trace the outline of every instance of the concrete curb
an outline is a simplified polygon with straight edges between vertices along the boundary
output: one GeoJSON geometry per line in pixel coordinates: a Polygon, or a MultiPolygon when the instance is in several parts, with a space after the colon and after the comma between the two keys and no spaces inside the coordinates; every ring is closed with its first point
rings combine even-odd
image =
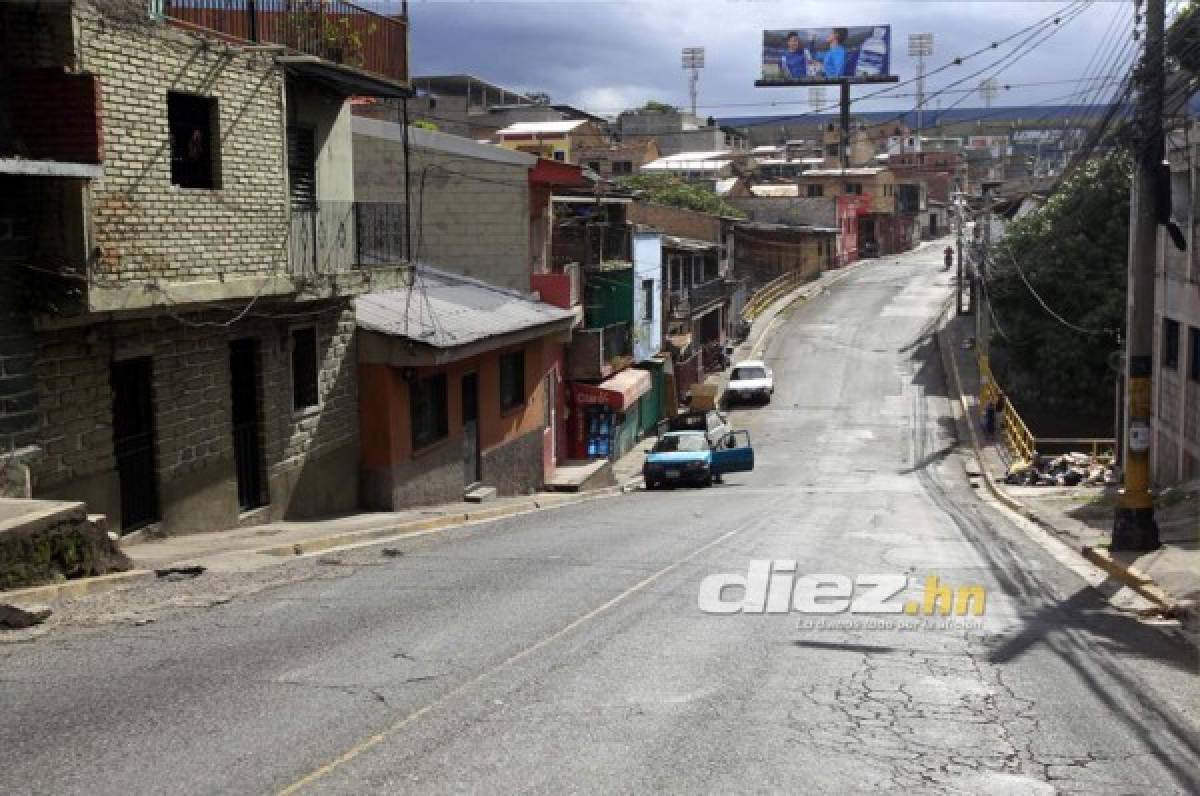
{"type": "MultiPolygon", "coordinates": [[[[969,434],[977,472],[994,498],[1019,515],[1054,533],[1058,532],[1054,526],[997,485],[983,465],[982,449],[977,432],[971,419],[963,390],[959,371],[953,355],[947,350],[947,345],[941,326],[938,327],[936,338],[944,370],[952,375],[954,381],[952,398],[959,407],[969,434]]],[[[1112,577],[1161,608],[1170,616],[1179,613],[1177,602],[1148,576],[1135,568],[1126,566],[1114,560],[1107,548],[1084,546],[1080,551],[1085,559],[1104,570],[1112,577]]]]}
{"type": "Polygon", "coordinates": [[[42,603],[53,604],[85,596],[107,592],[125,586],[155,579],[156,575],[153,570],[136,569],[128,571],[70,580],[60,583],[7,591],[0,591],[0,602],[13,604],[42,603]]]}
{"type": "Polygon", "coordinates": [[[534,512],[546,510],[624,494],[637,488],[643,478],[637,476],[622,484],[592,491],[539,500],[532,499],[517,504],[467,511],[357,531],[348,531],[323,537],[318,537],[294,543],[288,543],[249,550],[245,553],[284,557],[302,556],[348,546],[363,546],[373,542],[383,542],[418,534],[422,534],[534,512]]]}

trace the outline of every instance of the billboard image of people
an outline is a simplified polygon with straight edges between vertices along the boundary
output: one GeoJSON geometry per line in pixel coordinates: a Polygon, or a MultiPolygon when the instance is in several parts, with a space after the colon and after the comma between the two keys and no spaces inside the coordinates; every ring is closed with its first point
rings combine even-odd
{"type": "Polygon", "coordinates": [[[891,34],[890,26],[806,28],[764,31],[762,77],[766,82],[804,82],[819,83],[850,79],[870,80],[885,78],[890,75],[890,56],[891,34]]]}

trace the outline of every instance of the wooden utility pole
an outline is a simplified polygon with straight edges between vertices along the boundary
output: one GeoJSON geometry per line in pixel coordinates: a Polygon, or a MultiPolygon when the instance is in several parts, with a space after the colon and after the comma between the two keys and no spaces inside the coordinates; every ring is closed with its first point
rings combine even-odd
{"type": "Polygon", "coordinates": [[[1146,0],[1145,52],[1142,66],[1137,118],[1139,129],[1131,203],[1127,311],[1127,353],[1125,371],[1125,453],[1124,486],[1115,510],[1111,549],[1140,551],[1157,549],[1160,545],[1152,498],[1149,492],[1149,467],[1152,437],[1151,377],[1153,360],[1154,282],[1158,238],[1157,173],[1163,159],[1163,118],[1165,83],[1164,0],[1146,0]]]}

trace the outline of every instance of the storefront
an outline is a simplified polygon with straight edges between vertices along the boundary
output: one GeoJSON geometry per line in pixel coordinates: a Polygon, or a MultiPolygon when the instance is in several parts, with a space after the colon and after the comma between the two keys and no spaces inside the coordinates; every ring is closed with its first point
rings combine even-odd
{"type": "Polygon", "coordinates": [[[652,375],[647,370],[627,369],[598,384],[575,382],[570,383],[571,414],[569,419],[570,453],[571,458],[617,458],[633,448],[645,427],[642,416],[643,404],[641,398],[652,391],[654,382],[652,375]]]}

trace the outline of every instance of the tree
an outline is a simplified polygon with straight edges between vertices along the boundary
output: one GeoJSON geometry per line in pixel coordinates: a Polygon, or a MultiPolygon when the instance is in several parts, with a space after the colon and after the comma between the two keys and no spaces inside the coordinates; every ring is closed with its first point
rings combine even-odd
{"type": "Polygon", "coordinates": [[[655,100],[650,100],[645,103],[640,110],[644,112],[663,113],[670,113],[678,110],[675,106],[655,100]]]}
{"type": "Polygon", "coordinates": [[[642,192],[645,198],[652,202],[717,215],[744,218],[746,214],[724,201],[714,193],[699,186],[688,183],[677,177],[666,175],[643,174],[620,179],[620,184],[626,189],[642,192]]]}
{"type": "MultiPolygon", "coordinates": [[[[1026,414],[1065,421],[1065,428],[1093,425],[1092,434],[1108,430],[1112,417],[1115,374],[1107,362],[1118,346],[1117,333],[1125,324],[1131,159],[1124,151],[1085,163],[1058,188],[1041,209],[1011,224],[988,264],[986,288],[996,318],[991,343],[993,369],[1019,410],[1026,414]],[[1100,333],[1084,333],[1057,320],[1037,299],[1075,327],[1100,333]]],[[[1059,432],[1032,424],[1036,433],[1059,432]]]]}

